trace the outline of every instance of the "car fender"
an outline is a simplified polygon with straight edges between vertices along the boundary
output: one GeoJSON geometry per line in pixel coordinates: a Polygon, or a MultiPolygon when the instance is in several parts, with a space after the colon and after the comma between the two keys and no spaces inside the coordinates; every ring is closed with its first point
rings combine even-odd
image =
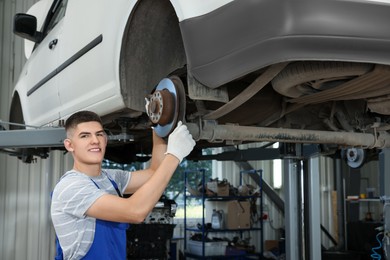
{"type": "Polygon", "coordinates": [[[203,15],[211,12],[223,6],[235,0],[198,0],[194,1],[182,0],[170,0],[175,10],[180,22],[184,20],[203,15]]]}
{"type": "Polygon", "coordinates": [[[145,106],[144,99],[146,95],[150,94],[162,79],[173,74],[177,75],[179,70],[185,69],[186,61],[186,56],[185,52],[177,14],[170,1],[166,0],[157,1],[153,0],[138,1],[130,16],[123,35],[120,57],[120,79],[121,91],[126,107],[134,111],[145,111],[145,106]]]}

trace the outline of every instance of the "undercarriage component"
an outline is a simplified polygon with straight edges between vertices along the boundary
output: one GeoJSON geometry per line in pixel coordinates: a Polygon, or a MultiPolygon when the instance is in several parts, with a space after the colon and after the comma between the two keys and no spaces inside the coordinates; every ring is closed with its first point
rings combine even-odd
{"type": "Polygon", "coordinates": [[[228,91],[226,87],[227,86],[213,89],[206,86],[197,81],[190,73],[187,74],[188,94],[190,99],[193,100],[202,100],[213,101],[225,103],[229,102],[228,91]]]}
{"type": "Polygon", "coordinates": [[[134,136],[131,134],[130,134],[128,130],[129,124],[130,123],[128,119],[124,118],[119,118],[121,119],[116,120],[121,129],[121,132],[115,135],[113,134],[108,135],[108,140],[111,141],[121,142],[125,143],[134,141],[134,136]]]}
{"type": "Polygon", "coordinates": [[[350,148],[345,151],[345,158],[348,165],[352,168],[357,168],[361,167],[364,163],[366,158],[366,154],[364,149],[356,148],[350,148]]]}
{"type": "Polygon", "coordinates": [[[278,142],[314,144],[335,144],[346,147],[379,148],[385,148],[390,147],[390,135],[386,132],[381,132],[376,134],[364,133],[336,132],[312,130],[274,128],[231,125],[219,125],[214,121],[201,121],[199,124],[191,123],[186,124],[190,132],[195,140],[207,140],[211,142],[229,141],[234,142],[238,141],[261,142],[278,142]]]}
{"type": "Polygon", "coordinates": [[[390,95],[384,95],[386,96],[381,96],[377,98],[371,98],[367,100],[367,107],[368,107],[370,111],[381,114],[386,115],[390,115],[390,95]]]}
{"type": "Polygon", "coordinates": [[[166,137],[173,131],[176,126],[178,121],[183,121],[185,114],[185,92],[183,84],[181,80],[175,76],[170,77],[162,79],[156,88],[154,93],[148,97],[149,103],[147,108],[148,112],[149,118],[155,126],[154,127],[156,133],[161,137],[166,137]]]}
{"type": "Polygon", "coordinates": [[[350,80],[365,74],[373,69],[373,65],[364,63],[330,62],[297,62],[291,64],[281,73],[275,77],[272,81],[273,88],[279,93],[285,96],[293,98],[309,95],[330,89],[350,80]]]}
{"type": "MultiPolygon", "coordinates": [[[[320,78],[322,73],[318,73],[317,80],[313,80],[312,82],[304,82],[308,79],[301,79],[302,81],[300,85],[301,89],[296,86],[300,90],[303,95],[294,98],[288,101],[293,103],[316,104],[334,100],[352,100],[373,98],[385,95],[390,94],[390,90],[388,88],[390,81],[390,77],[389,73],[390,69],[388,66],[381,65],[377,65],[370,71],[361,75],[357,75],[351,79],[352,78],[340,77],[329,77],[325,80],[320,78]],[[313,92],[309,94],[307,88],[304,92],[301,85],[305,85],[307,87],[310,85],[313,92]]],[[[291,88],[294,85],[290,85],[291,88]]]]}
{"type": "Polygon", "coordinates": [[[215,120],[227,114],[243,104],[257,93],[267,85],[288,63],[280,63],[270,67],[262,74],[248,87],[236,97],[218,109],[204,116],[204,119],[215,120]]]}

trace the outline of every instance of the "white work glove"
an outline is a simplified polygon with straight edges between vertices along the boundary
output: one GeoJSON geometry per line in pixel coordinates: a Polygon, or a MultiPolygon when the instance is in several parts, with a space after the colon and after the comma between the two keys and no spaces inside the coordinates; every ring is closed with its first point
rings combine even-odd
{"type": "Polygon", "coordinates": [[[176,127],[172,133],[170,134],[168,138],[167,151],[165,154],[171,154],[178,158],[180,163],[191,151],[192,151],[195,145],[195,142],[188,130],[186,125],[183,125],[181,121],[179,121],[176,127]]]}

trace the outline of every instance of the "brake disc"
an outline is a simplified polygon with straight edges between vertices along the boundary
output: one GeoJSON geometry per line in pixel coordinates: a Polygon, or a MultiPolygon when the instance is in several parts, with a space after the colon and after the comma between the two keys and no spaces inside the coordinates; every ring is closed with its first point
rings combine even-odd
{"type": "Polygon", "coordinates": [[[148,110],[148,114],[149,118],[154,125],[154,128],[157,135],[163,138],[168,136],[175,128],[179,121],[184,121],[185,113],[185,93],[184,86],[182,82],[179,77],[175,76],[170,76],[172,77],[162,79],[157,86],[152,94],[148,97],[149,101],[148,110]]]}

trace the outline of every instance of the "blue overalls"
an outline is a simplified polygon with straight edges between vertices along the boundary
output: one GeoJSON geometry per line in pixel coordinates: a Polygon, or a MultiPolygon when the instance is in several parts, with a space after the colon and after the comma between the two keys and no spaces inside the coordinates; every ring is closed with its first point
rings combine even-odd
{"type": "MultiPolygon", "coordinates": [[[[109,260],[124,260],[127,258],[126,251],[126,231],[130,225],[127,223],[122,223],[102,220],[96,219],[95,233],[93,242],[88,252],[82,259],[87,260],[96,260],[100,259],[109,260]]],[[[62,250],[59,243],[58,239],[56,239],[56,243],[57,255],[55,256],[55,260],[63,259],[62,250]]],[[[119,196],[122,197],[121,193],[119,191],[117,184],[107,176],[116,190],[119,196]]],[[[100,189],[98,185],[91,179],[98,188],[100,189]]]]}

